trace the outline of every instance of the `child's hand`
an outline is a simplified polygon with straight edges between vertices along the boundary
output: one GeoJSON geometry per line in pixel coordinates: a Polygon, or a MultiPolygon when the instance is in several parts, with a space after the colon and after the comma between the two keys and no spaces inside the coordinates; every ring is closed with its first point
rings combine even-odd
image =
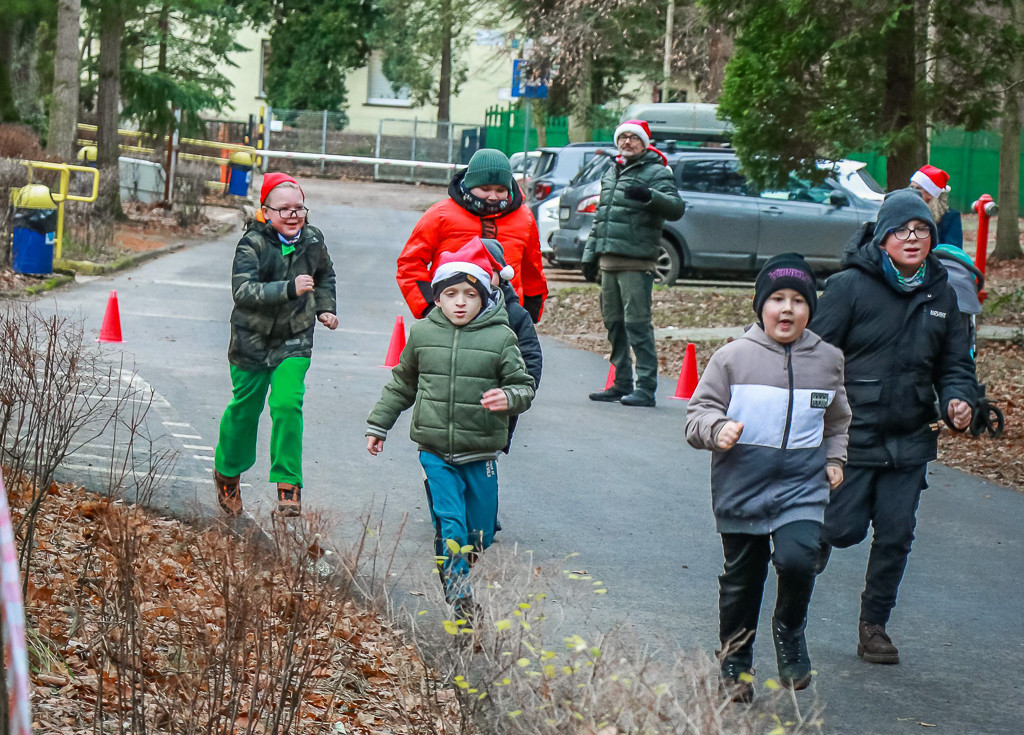
{"type": "Polygon", "coordinates": [[[495,388],[485,392],[481,400],[481,404],[486,408],[493,412],[498,412],[508,410],[508,399],[503,389],[495,388]]]}
{"type": "Polygon", "coordinates": [[[314,280],[312,276],[303,274],[296,277],[294,282],[295,286],[296,294],[300,296],[313,290],[314,286],[314,280]]]}
{"type": "Polygon", "coordinates": [[[830,490],[834,490],[843,482],[844,476],[843,468],[833,465],[828,465],[826,468],[827,477],[829,481],[830,490]]]}
{"type": "Polygon", "coordinates": [[[337,328],[339,321],[337,316],[328,312],[325,312],[319,315],[318,320],[326,327],[331,330],[335,330],[337,328]]]}
{"type": "Polygon", "coordinates": [[[719,432],[716,442],[719,449],[724,450],[729,450],[736,444],[742,433],[744,426],[743,422],[736,422],[729,419],[719,432]]]}
{"type": "Polygon", "coordinates": [[[384,443],[385,440],[374,436],[367,436],[367,449],[371,455],[375,456],[383,451],[384,443]]]}

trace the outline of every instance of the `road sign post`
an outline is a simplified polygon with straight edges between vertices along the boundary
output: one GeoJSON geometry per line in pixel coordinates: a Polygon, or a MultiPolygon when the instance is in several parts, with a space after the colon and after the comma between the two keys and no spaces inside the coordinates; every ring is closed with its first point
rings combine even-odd
{"type": "Polygon", "coordinates": [[[511,95],[513,99],[523,98],[524,102],[524,125],[523,144],[522,148],[524,155],[529,151],[529,132],[532,115],[532,99],[546,99],[548,95],[548,79],[533,69],[529,60],[523,59],[514,59],[513,64],[511,95]]]}

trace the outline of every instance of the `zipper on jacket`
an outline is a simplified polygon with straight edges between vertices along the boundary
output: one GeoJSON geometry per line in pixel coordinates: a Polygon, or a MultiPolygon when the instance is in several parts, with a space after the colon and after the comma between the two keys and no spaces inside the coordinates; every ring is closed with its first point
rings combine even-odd
{"type": "Polygon", "coordinates": [[[786,363],[788,374],[788,400],[786,420],[781,449],[786,449],[788,444],[789,435],[791,430],[793,411],[794,395],[794,376],[792,364],[792,360],[791,345],[787,343],[784,347],[786,356],[786,363]]]}
{"type": "Polygon", "coordinates": [[[449,395],[449,420],[448,424],[449,444],[448,461],[451,461],[454,456],[454,441],[455,427],[454,423],[455,403],[455,374],[457,349],[460,332],[460,328],[455,328],[453,335],[450,370],[449,378],[450,382],[449,395]]]}

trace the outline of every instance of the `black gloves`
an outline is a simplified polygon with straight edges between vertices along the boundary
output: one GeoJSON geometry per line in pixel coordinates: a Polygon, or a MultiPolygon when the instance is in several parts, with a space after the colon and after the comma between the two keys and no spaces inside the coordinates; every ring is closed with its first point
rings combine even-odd
{"type": "Polygon", "coordinates": [[[652,193],[650,188],[645,185],[634,185],[627,188],[624,193],[626,198],[637,201],[642,203],[646,203],[652,201],[652,193]]]}
{"type": "Polygon", "coordinates": [[[594,260],[589,262],[585,262],[581,264],[582,272],[586,281],[591,282],[596,282],[599,275],[599,266],[598,261],[594,260]]]}
{"type": "Polygon", "coordinates": [[[540,319],[541,313],[543,306],[543,297],[538,295],[534,296],[524,296],[523,303],[523,307],[528,313],[531,319],[534,323],[538,323],[540,319]]]}

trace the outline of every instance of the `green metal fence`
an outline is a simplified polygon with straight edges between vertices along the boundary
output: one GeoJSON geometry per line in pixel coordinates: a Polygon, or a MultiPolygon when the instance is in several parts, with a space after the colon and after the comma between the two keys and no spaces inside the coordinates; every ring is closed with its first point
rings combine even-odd
{"type": "MultiPolygon", "coordinates": [[[[511,106],[504,108],[497,106],[487,109],[485,122],[486,128],[486,145],[491,148],[496,148],[509,155],[523,150],[524,132],[524,109],[511,106]]],[[[546,139],[544,143],[548,146],[563,146],[569,143],[569,122],[567,116],[548,116],[545,122],[546,139]]],[[[610,140],[614,130],[614,126],[594,129],[591,140],[610,140]]],[[[528,136],[528,150],[538,147],[538,132],[532,119],[528,136]]]]}
{"type": "MultiPolygon", "coordinates": [[[[970,211],[970,205],[982,194],[987,192],[998,199],[1001,135],[992,131],[967,132],[961,129],[951,128],[936,130],[932,135],[929,163],[946,171],[950,176],[950,205],[963,212],[970,211]]],[[[849,154],[848,158],[868,163],[868,171],[882,186],[887,186],[885,157],[875,152],[859,152],[849,154]]],[[[1024,166],[1022,166],[1020,185],[1020,204],[1024,209],[1024,166]]]]}

